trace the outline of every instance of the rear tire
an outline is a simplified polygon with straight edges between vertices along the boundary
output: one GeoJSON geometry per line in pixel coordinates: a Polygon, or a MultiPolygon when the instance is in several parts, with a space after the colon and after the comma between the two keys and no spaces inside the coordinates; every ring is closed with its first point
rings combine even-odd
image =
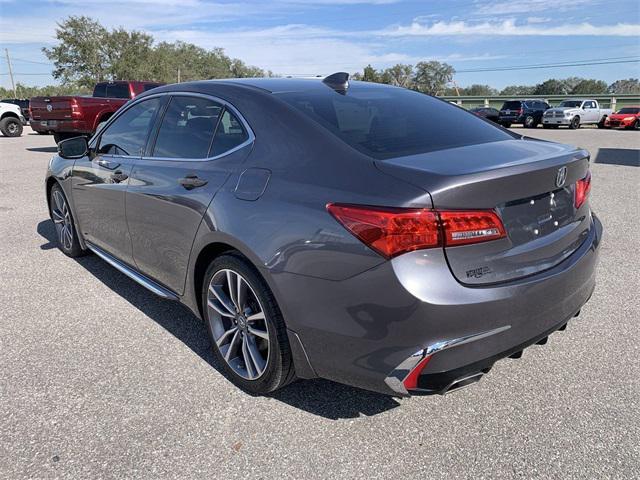
{"type": "Polygon", "coordinates": [[[202,311],[212,345],[213,352],[226,375],[236,386],[252,394],[265,395],[285,386],[295,380],[295,369],[283,317],[272,293],[264,280],[253,266],[238,254],[224,254],[211,262],[205,274],[202,292],[202,311]]]}
{"type": "Polygon", "coordinates": [[[569,125],[569,129],[576,129],[580,128],[580,117],[576,116],[571,121],[569,125]]]}
{"type": "Polygon", "coordinates": [[[17,118],[13,117],[4,117],[0,122],[0,130],[5,137],[18,137],[22,135],[23,129],[22,123],[17,118]]]}
{"type": "Polygon", "coordinates": [[[605,128],[605,124],[607,117],[605,116],[603,116],[601,120],[597,123],[597,128],[601,129],[604,128],[605,128]]]}
{"type": "Polygon", "coordinates": [[[60,185],[56,183],[51,189],[49,197],[49,205],[50,217],[54,223],[58,248],[66,255],[73,258],[85,255],[87,252],[81,248],[75,226],[71,209],[64,193],[60,185]]]}

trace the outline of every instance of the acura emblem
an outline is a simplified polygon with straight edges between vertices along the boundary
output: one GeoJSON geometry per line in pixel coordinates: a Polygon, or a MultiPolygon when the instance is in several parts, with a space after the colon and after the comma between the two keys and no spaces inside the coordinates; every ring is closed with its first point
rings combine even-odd
{"type": "Polygon", "coordinates": [[[46,108],[48,112],[51,112],[52,110],[52,106],[51,104],[47,104],[46,108]]]}
{"type": "Polygon", "coordinates": [[[567,175],[567,168],[568,167],[564,166],[558,170],[556,177],[556,185],[559,189],[561,186],[562,188],[565,183],[567,175]]]}

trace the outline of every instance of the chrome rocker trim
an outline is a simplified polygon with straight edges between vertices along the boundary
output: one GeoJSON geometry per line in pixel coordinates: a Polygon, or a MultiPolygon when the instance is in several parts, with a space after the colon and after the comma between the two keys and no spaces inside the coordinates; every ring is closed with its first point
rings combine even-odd
{"type": "Polygon", "coordinates": [[[511,325],[505,325],[494,329],[457,338],[438,341],[419,350],[399,364],[385,379],[385,383],[394,391],[402,396],[408,396],[409,394],[403,383],[405,379],[409,374],[418,364],[423,359],[428,355],[432,355],[441,351],[485,338],[505,331],[511,328],[511,325]]]}
{"type": "Polygon", "coordinates": [[[133,269],[120,261],[105,251],[89,242],[85,242],[88,249],[89,249],[99,257],[110,265],[115,268],[128,277],[155,294],[163,298],[176,301],[178,300],[178,296],[166,288],[160,285],[133,269]]]}

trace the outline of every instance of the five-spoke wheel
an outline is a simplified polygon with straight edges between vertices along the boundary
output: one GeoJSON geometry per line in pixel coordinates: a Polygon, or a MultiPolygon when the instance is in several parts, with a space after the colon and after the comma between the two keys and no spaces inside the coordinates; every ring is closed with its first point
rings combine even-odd
{"type": "Polygon", "coordinates": [[[62,252],[71,257],[81,256],[85,253],[81,247],[75,230],[72,213],[68,202],[63,190],[59,184],[55,184],[50,191],[49,198],[50,216],[54,223],[58,245],[62,252]]]}

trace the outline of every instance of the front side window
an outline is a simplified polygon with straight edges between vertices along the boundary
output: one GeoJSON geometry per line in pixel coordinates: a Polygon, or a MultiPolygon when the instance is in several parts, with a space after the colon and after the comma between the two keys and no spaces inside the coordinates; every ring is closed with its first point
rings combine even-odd
{"type": "Polygon", "coordinates": [[[380,160],[423,153],[474,144],[514,139],[511,135],[460,108],[424,94],[404,89],[387,87],[353,85],[346,94],[342,95],[332,90],[324,91],[316,90],[276,94],[283,100],[321,125],[349,145],[367,155],[380,160]]]}
{"type": "Polygon", "coordinates": [[[110,125],[106,129],[102,134],[99,143],[98,153],[111,155],[140,156],[146,144],[148,135],[161,102],[159,98],[148,99],[133,106],[127,110],[121,115],[110,125]]]}
{"type": "Polygon", "coordinates": [[[211,156],[218,156],[238,146],[247,141],[249,137],[241,122],[229,110],[225,110],[215,134],[211,156]]]}
{"type": "Polygon", "coordinates": [[[154,157],[185,159],[189,158],[194,159],[207,158],[213,135],[221,112],[223,108],[220,104],[205,98],[182,96],[177,96],[172,98],[163,119],[157,137],[153,153],[154,157]]]}

